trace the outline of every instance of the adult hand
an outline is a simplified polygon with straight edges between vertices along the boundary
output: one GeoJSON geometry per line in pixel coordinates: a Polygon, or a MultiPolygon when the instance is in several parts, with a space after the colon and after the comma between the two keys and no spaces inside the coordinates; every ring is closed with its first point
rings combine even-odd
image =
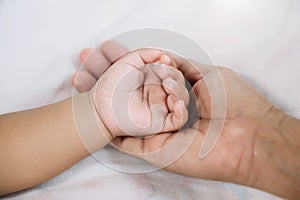
{"type": "Polygon", "coordinates": [[[182,72],[191,85],[198,101],[198,109],[200,112],[200,117],[192,128],[181,131],[176,134],[170,133],[165,133],[142,139],[131,137],[116,138],[113,143],[118,146],[122,151],[145,160],[157,166],[162,166],[167,170],[190,176],[202,178],[232,182],[254,187],[282,196],[290,198],[299,199],[300,195],[300,175],[299,171],[300,161],[299,155],[300,151],[299,129],[300,121],[287,115],[281,110],[273,105],[242,79],[234,72],[228,68],[207,66],[197,63],[192,63],[197,66],[198,71],[188,62],[175,56],[172,57],[176,60],[177,68],[182,72]],[[170,153],[164,150],[167,145],[173,141],[177,134],[182,138],[189,138],[191,134],[196,134],[194,140],[187,150],[174,162],[166,167],[161,164],[175,152],[170,153]],[[205,158],[199,159],[199,151],[211,123],[222,120],[224,123],[220,137],[211,152],[205,158]],[[212,93],[221,93],[225,91],[225,111],[226,115],[215,115],[212,110],[212,93]],[[223,87],[214,87],[212,92],[207,83],[214,82],[217,77],[222,77],[223,87]],[[152,155],[151,152],[161,152],[152,155]]]}
{"type": "Polygon", "coordinates": [[[76,88],[78,92],[87,92],[95,85],[97,81],[113,62],[122,55],[128,52],[126,48],[112,41],[107,41],[94,50],[90,48],[86,48],[81,50],[79,58],[83,66],[84,70],[78,71],[73,74],[71,79],[72,85],[76,88]],[[75,80],[76,77],[76,82],[75,80]]]}
{"type": "MultiPolygon", "coordinates": [[[[299,199],[300,175],[298,172],[300,164],[299,156],[300,148],[299,139],[300,121],[289,116],[273,105],[231,70],[227,68],[206,66],[198,63],[192,63],[198,67],[198,71],[189,63],[177,57],[173,56],[177,67],[193,87],[193,90],[197,97],[200,115],[193,127],[179,132],[176,134],[170,133],[159,134],[148,138],[119,137],[114,140],[114,144],[118,146],[122,151],[138,157],[158,166],[162,166],[167,170],[195,177],[225,181],[237,183],[261,189],[284,197],[295,199],[299,199]],[[211,105],[211,96],[207,84],[212,78],[219,77],[219,73],[222,78],[224,88],[219,88],[220,92],[225,92],[226,102],[226,116],[222,118],[212,116],[211,105]],[[163,152],[151,157],[151,152],[163,149],[172,141],[177,134],[182,138],[189,138],[193,135],[196,135],[194,140],[182,156],[173,163],[165,167],[162,163],[171,156],[163,152]],[[199,151],[207,132],[210,123],[217,120],[221,120],[225,122],[220,136],[218,141],[210,154],[203,159],[199,159],[199,151]]],[[[109,42],[102,46],[102,51],[106,51],[111,54],[120,55],[126,51],[123,47],[117,44],[113,43],[117,48],[103,48],[106,44],[108,47],[112,44],[109,42]],[[124,49],[122,53],[117,49],[124,49]]],[[[88,84],[83,81],[76,88],[86,88],[88,84]]],[[[96,81],[90,81],[91,88],[96,81]]]]}

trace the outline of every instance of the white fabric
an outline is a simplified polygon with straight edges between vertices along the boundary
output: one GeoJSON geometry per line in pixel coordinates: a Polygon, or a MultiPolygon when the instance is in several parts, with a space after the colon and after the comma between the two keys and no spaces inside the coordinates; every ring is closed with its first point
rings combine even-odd
{"type": "MultiPolygon", "coordinates": [[[[300,2],[296,0],[226,0],[186,0],[160,1],[146,0],[142,1],[134,0],[62,0],[0,0],[0,92],[1,96],[0,113],[4,113],[31,108],[55,102],[70,96],[72,91],[70,77],[78,63],[77,54],[82,47],[95,45],[117,33],[143,27],[157,27],[166,28],[183,33],[202,45],[217,64],[229,66],[239,73],[269,99],[290,114],[300,118],[300,78],[299,56],[300,48],[300,2]]],[[[139,175],[127,174],[112,170],[96,162],[93,158],[89,157],[55,178],[37,187],[2,198],[5,199],[149,199],[278,199],[266,193],[232,184],[195,179],[162,171],[139,175]]]]}

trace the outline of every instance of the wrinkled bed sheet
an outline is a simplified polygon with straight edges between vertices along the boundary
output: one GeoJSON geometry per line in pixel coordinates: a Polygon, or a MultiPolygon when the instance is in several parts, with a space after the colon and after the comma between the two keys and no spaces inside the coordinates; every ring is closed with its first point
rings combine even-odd
{"type": "MultiPolygon", "coordinates": [[[[93,47],[116,34],[129,30],[145,27],[158,27],[167,28],[184,34],[199,43],[205,48],[216,64],[231,67],[275,104],[293,116],[300,117],[300,55],[300,2],[296,0],[245,0],[241,1],[229,0],[178,0],[168,1],[108,0],[46,0],[42,1],[34,0],[21,1],[15,0],[0,0],[0,91],[1,97],[0,110],[1,114],[49,104],[71,96],[72,92],[70,77],[79,65],[77,55],[81,48],[88,46],[93,47]]],[[[191,178],[163,171],[157,171],[152,173],[140,174],[123,173],[102,165],[90,156],[58,176],[43,184],[33,188],[7,196],[1,199],[163,199],[279,199],[271,195],[257,190],[232,184],[191,178]]],[[[102,154],[109,154],[110,148],[102,149],[102,154]]],[[[112,159],[122,162],[117,155],[112,159]]]]}

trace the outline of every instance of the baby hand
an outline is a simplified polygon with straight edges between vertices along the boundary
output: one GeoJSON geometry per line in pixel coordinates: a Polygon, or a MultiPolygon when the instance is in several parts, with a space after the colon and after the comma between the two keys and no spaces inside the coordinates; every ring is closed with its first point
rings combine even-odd
{"type": "Polygon", "coordinates": [[[162,132],[169,132],[176,131],[186,123],[188,116],[187,106],[189,102],[189,96],[182,73],[174,66],[170,66],[172,62],[170,58],[161,51],[150,49],[146,49],[128,53],[115,62],[100,78],[92,91],[94,104],[97,112],[100,118],[104,123],[112,137],[125,135],[138,136],[147,136],[162,132]]]}

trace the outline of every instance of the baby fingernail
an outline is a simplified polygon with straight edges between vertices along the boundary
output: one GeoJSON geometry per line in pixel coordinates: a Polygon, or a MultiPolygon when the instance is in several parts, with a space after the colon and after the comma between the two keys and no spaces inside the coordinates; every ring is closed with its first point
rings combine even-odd
{"type": "Polygon", "coordinates": [[[171,70],[169,70],[171,69],[163,65],[162,68],[164,77],[165,77],[169,75],[171,70]]]}
{"type": "Polygon", "coordinates": [[[183,100],[179,100],[179,104],[181,108],[185,107],[185,102],[183,100]]]}
{"type": "Polygon", "coordinates": [[[164,80],[163,84],[170,88],[174,88],[172,87],[174,86],[176,81],[175,82],[172,78],[168,78],[164,80]]]}
{"type": "Polygon", "coordinates": [[[159,65],[157,65],[153,66],[153,70],[160,75],[162,79],[163,78],[167,76],[167,74],[168,76],[171,70],[167,67],[165,66],[167,65],[161,64],[159,65]]]}
{"type": "Polygon", "coordinates": [[[164,56],[163,54],[162,59],[164,59],[165,63],[169,64],[170,62],[171,64],[171,60],[169,56],[165,55],[164,56]]]}

